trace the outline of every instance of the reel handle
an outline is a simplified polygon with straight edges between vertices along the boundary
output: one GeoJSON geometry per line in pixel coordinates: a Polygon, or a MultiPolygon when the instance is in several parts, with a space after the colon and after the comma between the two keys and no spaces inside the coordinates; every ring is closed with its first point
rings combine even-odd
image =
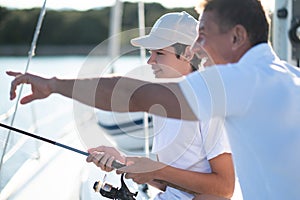
{"type": "Polygon", "coordinates": [[[112,166],[114,169],[118,169],[126,166],[126,165],[122,163],[117,160],[113,160],[112,165],[112,166]]]}
{"type": "MultiPolygon", "coordinates": [[[[164,184],[170,187],[186,192],[192,194],[198,194],[194,192],[187,189],[181,187],[172,183],[162,180],[156,179],[152,180],[154,181],[162,184],[164,184]]],[[[112,166],[114,169],[118,169],[126,166],[126,165],[122,163],[117,160],[115,160],[112,162],[112,166]]]]}

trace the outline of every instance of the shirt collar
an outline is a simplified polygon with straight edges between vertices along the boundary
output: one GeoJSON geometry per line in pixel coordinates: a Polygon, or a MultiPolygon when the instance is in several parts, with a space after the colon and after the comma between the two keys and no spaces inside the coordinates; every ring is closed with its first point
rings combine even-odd
{"type": "Polygon", "coordinates": [[[276,55],[270,44],[266,43],[263,43],[256,45],[248,50],[241,58],[238,63],[241,64],[252,62],[254,62],[261,59],[271,61],[279,59],[276,55]]]}

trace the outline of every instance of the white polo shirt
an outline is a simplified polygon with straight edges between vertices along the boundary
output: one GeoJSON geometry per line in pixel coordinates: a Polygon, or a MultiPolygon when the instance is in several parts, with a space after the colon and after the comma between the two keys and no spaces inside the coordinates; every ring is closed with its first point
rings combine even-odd
{"type": "MultiPolygon", "coordinates": [[[[222,120],[211,120],[207,123],[200,122],[171,119],[158,116],[153,116],[153,126],[154,134],[152,152],[158,155],[159,161],[174,167],[204,173],[210,173],[211,171],[209,160],[225,152],[231,153],[230,147],[225,132],[222,120]],[[214,133],[208,135],[210,126],[218,127],[218,130],[214,127],[214,133]]],[[[188,200],[193,199],[194,195],[169,187],[167,187],[166,191],[158,194],[155,198],[155,200],[165,200],[169,199],[176,200],[188,200]]]]}
{"type": "Polygon", "coordinates": [[[243,194],[245,200],[266,200],[299,199],[300,175],[299,171],[300,166],[300,78],[299,80],[300,70],[285,63],[278,58],[268,44],[264,43],[256,46],[252,48],[242,57],[238,63],[212,67],[202,72],[195,72],[189,75],[180,84],[182,91],[199,120],[206,120],[212,117],[224,117],[226,130],[229,138],[237,171],[243,194]]]}

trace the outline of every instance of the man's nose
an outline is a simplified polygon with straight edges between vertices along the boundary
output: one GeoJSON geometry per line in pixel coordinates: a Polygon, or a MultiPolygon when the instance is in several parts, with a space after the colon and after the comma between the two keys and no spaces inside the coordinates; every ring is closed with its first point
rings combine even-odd
{"type": "Polygon", "coordinates": [[[202,49],[200,42],[198,38],[196,38],[192,44],[190,48],[190,51],[194,53],[200,52],[198,51],[201,49],[202,49]]]}

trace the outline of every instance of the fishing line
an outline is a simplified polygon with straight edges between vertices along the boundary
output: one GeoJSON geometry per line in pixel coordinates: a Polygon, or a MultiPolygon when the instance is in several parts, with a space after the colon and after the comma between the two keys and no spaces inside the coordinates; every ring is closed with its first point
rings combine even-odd
{"type": "MultiPolygon", "coordinates": [[[[29,50],[28,55],[29,53],[26,67],[24,74],[25,73],[27,72],[32,58],[35,54],[36,45],[40,31],[41,27],[46,11],[46,4],[47,0],[45,0],[41,10],[40,13],[37,24],[34,34],[33,39],[31,45],[30,52],[29,50]]],[[[1,172],[3,161],[4,156],[8,146],[8,142],[10,137],[11,131],[10,129],[9,131],[6,138],[0,162],[0,175],[1,173],[1,172]]],[[[13,126],[16,114],[18,107],[18,103],[20,100],[21,94],[23,89],[23,85],[21,85],[16,102],[16,104],[10,125],[13,126]]]]}

